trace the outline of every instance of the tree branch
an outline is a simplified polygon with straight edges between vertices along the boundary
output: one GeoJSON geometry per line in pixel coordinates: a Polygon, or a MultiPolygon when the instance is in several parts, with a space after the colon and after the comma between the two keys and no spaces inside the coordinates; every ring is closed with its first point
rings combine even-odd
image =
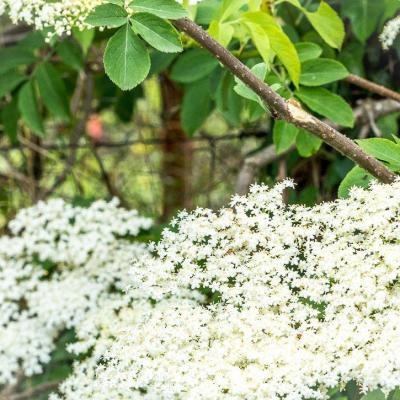
{"type": "Polygon", "coordinates": [[[353,74],[349,74],[345,79],[347,82],[364,89],[372,93],[374,93],[387,98],[392,99],[400,103],[400,94],[381,85],[372,82],[368,80],[353,74]]]}
{"type": "Polygon", "coordinates": [[[289,103],[283,98],[271,89],[271,87],[259,79],[252,73],[248,67],[235,57],[224,47],[215,40],[199,26],[188,18],[185,18],[174,21],[175,26],[196,41],[206,49],[228,69],[261,97],[271,111],[273,117],[282,119],[299,127],[309,131],[337,150],[344,155],[349,158],[383,182],[388,183],[393,182],[396,175],[389,170],[380,162],[366,153],[350,139],[345,136],[330,126],[303,110],[289,103]]]}

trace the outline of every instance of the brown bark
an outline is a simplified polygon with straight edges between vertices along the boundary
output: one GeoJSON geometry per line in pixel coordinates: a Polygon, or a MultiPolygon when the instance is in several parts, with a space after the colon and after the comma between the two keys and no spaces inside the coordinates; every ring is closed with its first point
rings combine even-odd
{"type": "Polygon", "coordinates": [[[163,157],[162,164],[163,205],[161,221],[168,221],[177,211],[185,208],[190,209],[192,205],[191,192],[192,144],[187,140],[187,136],[182,127],[180,116],[180,108],[182,101],[183,94],[181,89],[165,75],[161,75],[161,91],[163,104],[162,121],[163,125],[162,134],[163,143],[161,148],[163,157]]]}

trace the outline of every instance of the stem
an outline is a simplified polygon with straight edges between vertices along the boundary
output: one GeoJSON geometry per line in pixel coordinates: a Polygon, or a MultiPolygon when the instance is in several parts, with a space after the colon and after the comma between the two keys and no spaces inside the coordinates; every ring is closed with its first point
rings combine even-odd
{"type": "Polygon", "coordinates": [[[251,72],[249,68],[236,58],[224,47],[215,40],[199,26],[188,18],[185,18],[174,21],[175,26],[196,41],[206,49],[229,70],[260,96],[270,109],[273,117],[278,119],[282,119],[299,127],[306,129],[315,135],[369,172],[384,183],[390,183],[394,181],[396,175],[389,170],[380,162],[367,154],[351,140],[336,130],[305,111],[289,103],[283,98],[271,89],[270,86],[259,79],[251,72]]]}

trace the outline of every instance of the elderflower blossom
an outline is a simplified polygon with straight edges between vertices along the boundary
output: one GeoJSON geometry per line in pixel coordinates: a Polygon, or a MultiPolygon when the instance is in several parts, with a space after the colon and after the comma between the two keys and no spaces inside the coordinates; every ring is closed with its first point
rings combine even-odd
{"type": "Polygon", "coordinates": [[[383,48],[386,49],[390,48],[393,44],[400,31],[400,16],[397,16],[387,22],[380,36],[380,39],[382,43],[383,48]]]}
{"type": "Polygon", "coordinates": [[[373,183],[370,190],[354,188],[349,199],[321,204],[311,208],[283,204],[282,191],[292,183],[284,182],[271,189],[254,185],[248,197],[234,197],[230,207],[217,213],[204,209],[180,214],[170,230],[165,230],[161,241],[153,246],[154,255],[145,255],[133,263],[129,295],[136,300],[117,315],[106,313],[96,317],[77,334],[81,339],[75,350],[87,342],[94,343],[93,355],[75,366],[75,373],[61,385],[61,395],[53,395],[51,399],[144,400],[200,400],[326,399],[328,387],[342,386],[353,379],[364,392],[380,387],[386,394],[400,384],[400,179],[391,185],[373,183]],[[98,339],[94,342],[89,333],[97,325],[102,326],[98,339]]]}
{"type": "Polygon", "coordinates": [[[28,376],[42,372],[43,364],[50,361],[51,352],[55,349],[55,342],[62,331],[66,329],[75,328],[92,314],[106,307],[116,306],[122,301],[124,305],[123,292],[130,273],[128,271],[131,260],[147,253],[144,245],[129,240],[141,231],[151,227],[151,219],[140,217],[136,211],[127,211],[119,208],[116,200],[109,203],[97,201],[88,208],[74,207],[61,200],[56,199],[46,202],[39,202],[36,206],[22,210],[9,225],[11,236],[0,237],[0,386],[12,383],[20,372],[28,376]]]}
{"type": "MultiPolygon", "coordinates": [[[[60,36],[64,34],[70,35],[73,27],[83,30],[91,27],[84,20],[95,7],[108,2],[104,0],[64,0],[60,1],[36,0],[0,0],[0,16],[6,13],[14,24],[23,23],[34,26],[38,30],[49,28],[56,34],[60,36]]],[[[187,4],[192,5],[199,3],[200,0],[190,0],[187,4]]],[[[177,3],[185,4],[185,0],[178,0],[177,3]]],[[[130,2],[130,0],[126,2],[127,7],[130,2]]]]}

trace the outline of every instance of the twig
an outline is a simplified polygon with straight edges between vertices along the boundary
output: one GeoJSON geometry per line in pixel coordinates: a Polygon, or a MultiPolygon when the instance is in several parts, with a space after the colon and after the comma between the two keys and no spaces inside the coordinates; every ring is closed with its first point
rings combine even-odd
{"type": "Polygon", "coordinates": [[[396,175],[388,169],[380,162],[366,153],[350,139],[322,121],[296,106],[285,101],[286,100],[272,90],[270,86],[266,84],[252,73],[249,68],[236,58],[224,47],[215,40],[199,26],[188,18],[185,18],[174,21],[175,26],[196,41],[206,49],[228,69],[261,97],[271,111],[273,117],[285,120],[309,131],[368,171],[374,176],[383,182],[388,183],[393,182],[396,175]]]}
{"type": "Polygon", "coordinates": [[[366,79],[353,74],[349,74],[345,79],[347,82],[357,86],[366,90],[372,93],[374,93],[386,98],[392,99],[400,103],[400,94],[383,86],[370,81],[366,79]]]}

